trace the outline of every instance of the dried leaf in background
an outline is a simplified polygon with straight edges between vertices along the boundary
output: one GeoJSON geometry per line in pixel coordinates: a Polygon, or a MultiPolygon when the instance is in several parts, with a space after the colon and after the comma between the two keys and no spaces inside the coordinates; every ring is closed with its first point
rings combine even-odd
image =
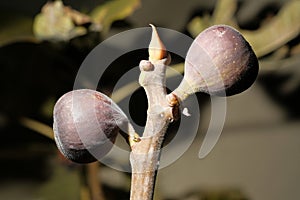
{"type": "Polygon", "coordinates": [[[76,26],[86,23],[90,22],[90,18],[86,15],[79,12],[63,5],[62,1],[58,0],[59,1],[50,2],[46,3],[43,7],[40,14],[35,17],[33,27],[33,31],[35,35],[38,39],[45,40],[62,41],[66,41],[78,36],[86,34],[87,32],[86,28],[82,26],[76,26]]]}

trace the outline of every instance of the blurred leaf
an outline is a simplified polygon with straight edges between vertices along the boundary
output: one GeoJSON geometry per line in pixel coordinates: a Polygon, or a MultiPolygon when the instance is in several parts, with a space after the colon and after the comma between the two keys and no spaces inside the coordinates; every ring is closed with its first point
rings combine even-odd
{"type": "Polygon", "coordinates": [[[189,32],[195,37],[205,29],[209,27],[210,26],[217,24],[225,24],[230,25],[234,27],[237,27],[236,20],[235,22],[234,15],[235,14],[237,7],[237,0],[218,0],[214,9],[213,15],[211,16],[208,14],[206,14],[202,17],[196,17],[191,20],[188,24],[187,27],[189,32]]]}
{"type": "Polygon", "coordinates": [[[53,140],[54,138],[53,128],[48,125],[43,123],[27,117],[21,117],[19,121],[21,125],[39,133],[53,140]]]}
{"type": "Polygon", "coordinates": [[[235,24],[234,19],[230,20],[231,17],[236,6],[234,6],[236,0],[219,0],[218,5],[214,13],[214,20],[210,20],[205,17],[203,18],[197,17],[192,20],[188,25],[188,29],[191,34],[195,37],[202,31],[209,26],[221,23],[225,23],[234,27],[240,31],[251,45],[259,58],[279,48],[294,38],[299,34],[300,30],[300,11],[300,1],[296,0],[288,2],[284,5],[278,14],[271,19],[269,23],[263,25],[260,29],[253,31],[242,30],[235,24]],[[210,24],[205,24],[210,22],[210,24]]]}
{"type": "Polygon", "coordinates": [[[93,20],[94,23],[99,25],[101,27],[104,34],[109,30],[112,23],[117,20],[121,20],[132,14],[140,5],[140,0],[111,0],[104,4],[100,6],[99,6],[92,11],[91,16],[93,20]]]}
{"type": "Polygon", "coordinates": [[[242,33],[252,46],[256,53],[258,57],[265,55],[275,50],[285,44],[289,41],[297,36],[300,32],[300,1],[296,0],[295,1],[291,1],[287,3],[273,19],[267,24],[266,24],[259,29],[255,31],[242,31],[242,33]]]}
{"type": "Polygon", "coordinates": [[[15,14],[11,20],[11,13],[8,14],[2,13],[1,18],[6,20],[6,23],[1,22],[0,33],[0,46],[2,46],[12,42],[21,41],[21,40],[26,41],[30,40],[31,41],[35,41],[31,28],[33,23],[31,19],[27,17],[15,14]]]}
{"type": "Polygon", "coordinates": [[[227,24],[232,26],[236,26],[235,20],[234,19],[234,15],[236,11],[237,7],[237,1],[235,0],[224,0],[220,1],[221,0],[217,1],[216,7],[215,7],[212,18],[213,18],[213,23],[216,24],[227,24]]]}
{"type": "Polygon", "coordinates": [[[187,28],[189,32],[190,32],[193,37],[195,37],[205,29],[209,27],[211,24],[211,20],[209,15],[205,15],[204,17],[196,17],[194,18],[188,23],[187,28]]]}
{"type": "Polygon", "coordinates": [[[188,24],[187,27],[190,33],[195,37],[205,29],[209,27],[210,26],[217,24],[226,24],[235,27],[237,26],[234,17],[237,7],[237,0],[220,0],[216,2],[216,5],[214,9],[213,15],[211,16],[208,14],[206,14],[202,17],[197,17],[193,18],[188,24]]]}
{"type": "Polygon", "coordinates": [[[40,14],[35,17],[33,27],[33,31],[37,38],[44,40],[65,41],[74,38],[74,37],[86,34],[87,31],[85,27],[81,26],[75,26],[77,25],[81,25],[90,21],[90,19],[88,16],[81,13],[63,5],[62,1],[58,0],[57,1],[51,2],[46,3],[43,7],[40,14]]]}

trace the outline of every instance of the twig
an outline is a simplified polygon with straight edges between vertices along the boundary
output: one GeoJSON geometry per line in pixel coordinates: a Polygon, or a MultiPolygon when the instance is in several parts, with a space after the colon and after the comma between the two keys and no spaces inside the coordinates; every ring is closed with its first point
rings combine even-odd
{"type": "Polygon", "coordinates": [[[174,109],[174,105],[169,103],[170,101],[166,97],[165,78],[166,80],[166,65],[170,62],[170,58],[166,52],[164,47],[160,40],[154,26],[153,29],[152,39],[149,46],[149,61],[141,60],[140,67],[141,73],[139,79],[140,85],[145,89],[148,101],[147,121],[143,135],[138,142],[136,142],[131,145],[132,151],[130,155],[130,159],[132,170],[131,194],[130,199],[133,200],[151,200],[153,197],[153,193],[156,175],[159,164],[160,151],[166,130],[169,124],[174,118],[173,113],[174,109]],[[152,46],[153,43],[157,45],[152,46]]]}

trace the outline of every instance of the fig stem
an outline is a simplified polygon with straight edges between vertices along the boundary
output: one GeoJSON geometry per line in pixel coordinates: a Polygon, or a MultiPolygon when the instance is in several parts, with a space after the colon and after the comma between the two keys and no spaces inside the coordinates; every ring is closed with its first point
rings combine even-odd
{"type": "MultiPolygon", "coordinates": [[[[174,106],[171,105],[166,97],[167,95],[165,86],[166,78],[166,66],[171,57],[167,56],[165,58],[153,61],[145,61],[152,63],[154,69],[148,70],[142,66],[140,66],[141,71],[139,79],[139,83],[144,89],[146,93],[148,101],[147,120],[143,135],[140,137],[140,141],[131,145],[130,161],[132,169],[132,178],[130,200],[152,200],[156,176],[159,164],[160,151],[167,128],[170,122],[174,119],[173,112],[174,106]]],[[[153,36],[159,37],[156,33],[153,36]]],[[[141,62],[141,65],[145,62],[141,62]]]]}

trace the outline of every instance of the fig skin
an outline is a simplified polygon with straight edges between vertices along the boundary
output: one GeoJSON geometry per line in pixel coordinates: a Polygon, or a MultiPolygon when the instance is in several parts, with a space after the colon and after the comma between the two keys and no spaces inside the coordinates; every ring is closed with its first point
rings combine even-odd
{"type": "Polygon", "coordinates": [[[53,115],[54,117],[54,121],[53,128],[55,141],[59,150],[65,157],[74,162],[81,163],[90,163],[102,158],[110,151],[113,146],[119,130],[119,126],[127,121],[126,117],[114,102],[107,96],[97,91],[85,89],[71,91],[65,94],[56,102],[53,115]]]}
{"type": "Polygon", "coordinates": [[[231,27],[226,25],[216,25],[206,29],[197,36],[188,51],[185,63],[185,71],[184,80],[181,84],[176,92],[189,94],[197,92],[204,92],[213,95],[228,96],[240,93],[249,88],[254,82],[258,74],[259,66],[257,58],[254,52],[249,44],[243,36],[238,31],[231,27]]]}

